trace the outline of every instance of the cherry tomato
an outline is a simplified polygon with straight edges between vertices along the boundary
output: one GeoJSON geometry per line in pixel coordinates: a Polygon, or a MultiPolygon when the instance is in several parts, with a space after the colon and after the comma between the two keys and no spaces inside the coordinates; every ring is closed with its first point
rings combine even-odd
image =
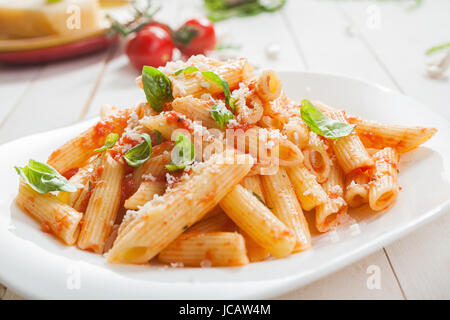
{"type": "Polygon", "coordinates": [[[138,32],[135,37],[128,41],[126,48],[126,52],[131,63],[134,67],[140,71],[144,65],[147,65],[157,67],[164,65],[172,59],[172,54],[175,47],[170,34],[164,28],[154,25],[147,26],[138,32]]]}
{"type": "Polygon", "coordinates": [[[216,44],[216,37],[215,33],[214,24],[207,18],[203,17],[201,18],[191,19],[187,21],[177,30],[176,37],[178,47],[184,55],[189,56],[199,54],[205,54],[206,52],[214,49],[216,44]]]}

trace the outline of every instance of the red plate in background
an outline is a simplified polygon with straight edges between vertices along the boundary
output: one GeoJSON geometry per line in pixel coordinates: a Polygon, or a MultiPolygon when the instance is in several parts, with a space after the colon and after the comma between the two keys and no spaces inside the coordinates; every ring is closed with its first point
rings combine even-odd
{"type": "Polygon", "coordinates": [[[105,34],[99,35],[60,45],[27,50],[7,51],[0,52],[0,62],[17,65],[22,64],[31,64],[47,62],[71,58],[101,50],[116,42],[119,38],[118,36],[111,38],[107,38],[105,34]]]}

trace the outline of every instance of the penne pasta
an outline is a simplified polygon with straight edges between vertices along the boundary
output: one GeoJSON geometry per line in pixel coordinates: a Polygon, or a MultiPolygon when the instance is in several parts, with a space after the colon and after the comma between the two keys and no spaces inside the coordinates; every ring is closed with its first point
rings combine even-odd
{"type": "Polygon", "coordinates": [[[264,101],[271,101],[276,99],[280,96],[282,89],[282,85],[281,81],[275,71],[271,70],[264,70],[258,78],[256,82],[256,91],[260,98],[264,101]]]}
{"type": "Polygon", "coordinates": [[[243,231],[241,230],[239,231],[242,236],[243,236],[245,240],[245,244],[247,252],[247,256],[250,262],[255,262],[262,261],[270,257],[270,252],[261,246],[257,243],[248,235],[243,231]]]}
{"type": "Polygon", "coordinates": [[[317,181],[315,176],[309,172],[308,168],[301,166],[292,166],[285,169],[293,186],[298,199],[300,202],[303,209],[307,211],[311,210],[322,204],[327,201],[327,195],[320,184],[317,181]]]}
{"type": "Polygon", "coordinates": [[[246,253],[245,241],[241,234],[231,232],[211,232],[207,233],[193,233],[183,234],[163,250],[161,252],[158,257],[161,262],[170,263],[180,263],[185,266],[209,267],[214,266],[241,266],[249,263],[246,253]]]}
{"type": "Polygon", "coordinates": [[[308,128],[306,124],[298,117],[292,117],[283,127],[283,132],[286,136],[288,140],[295,144],[299,149],[303,149],[307,147],[309,143],[309,139],[310,133],[308,128]]]}
{"type": "Polygon", "coordinates": [[[331,161],[328,152],[328,147],[322,139],[314,132],[310,132],[308,142],[308,146],[303,149],[304,157],[304,163],[307,168],[315,175],[318,182],[323,183],[328,179],[329,171],[330,173],[331,161]]]}
{"type": "Polygon", "coordinates": [[[84,166],[90,157],[94,154],[94,150],[102,146],[105,142],[105,140],[109,133],[122,133],[125,128],[130,117],[134,111],[131,109],[124,109],[104,120],[100,121],[95,125],[87,130],[77,137],[69,141],[54,151],[48,159],[47,163],[63,175],[70,170],[84,166]]]}
{"type": "Polygon", "coordinates": [[[99,175],[99,179],[93,191],[86,209],[84,220],[77,245],[80,249],[91,250],[96,253],[103,253],[104,248],[106,241],[110,234],[119,209],[121,198],[121,187],[124,174],[124,164],[116,160],[107,152],[103,157],[101,174],[99,175]]]}
{"type": "Polygon", "coordinates": [[[208,218],[204,218],[187,229],[185,233],[189,233],[193,232],[200,233],[212,232],[221,231],[232,231],[227,229],[233,225],[231,221],[225,213],[221,209],[221,213],[215,215],[208,218]]]}
{"type": "Polygon", "coordinates": [[[214,102],[211,100],[204,100],[192,97],[191,95],[186,97],[176,98],[172,103],[173,110],[179,113],[184,114],[191,119],[195,121],[201,121],[202,125],[208,128],[215,128],[220,129],[219,124],[212,118],[211,113],[211,107],[214,106],[214,102]]]}
{"type": "Polygon", "coordinates": [[[108,255],[107,260],[112,263],[146,263],[174,240],[188,227],[198,221],[210,210],[247,174],[253,164],[252,158],[248,156],[228,155],[226,159],[223,155],[214,155],[206,162],[199,166],[197,173],[192,175],[189,180],[182,181],[174,187],[170,189],[162,196],[149,202],[137,212],[137,216],[120,233],[108,255]]]}
{"type": "Polygon", "coordinates": [[[366,120],[359,117],[347,116],[346,118],[350,124],[356,124],[356,131],[359,137],[366,148],[372,148],[381,149],[387,147],[395,148],[401,154],[416,148],[431,138],[437,131],[435,128],[416,127],[410,127],[398,125],[385,124],[379,122],[366,120]]]}
{"type": "Polygon", "coordinates": [[[369,179],[368,175],[364,172],[358,170],[348,174],[345,179],[346,180],[345,185],[345,200],[349,206],[353,208],[358,207],[368,202],[369,184],[369,179]]]}
{"type": "Polygon", "coordinates": [[[303,214],[300,204],[297,199],[291,183],[284,168],[279,168],[278,172],[273,175],[266,175],[261,177],[263,183],[264,193],[267,205],[284,224],[295,234],[296,240],[296,244],[294,248],[294,252],[306,250],[311,247],[311,237],[307,222],[303,214]]]}
{"type": "Polygon", "coordinates": [[[381,150],[373,155],[375,166],[370,171],[369,194],[369,205],[372,210],[379,211],[386,209],[394,203],[397,197],[399,188],[398,185],[398,177],[397,169],[399,158],[398,153],[393,149],[388,147],[381,150]]]}
{"type": "MultiPolygon", "coordinates": [[[[373,165],[373,161],[355,131],[353,131],[350,135],[340,138],[333,140],[331,140],[331,144],[339,164],[343,170],[346,174],[354,170],[359,169],[365,169],[369,168],[373,165]]],[[[347,122],[344,115],[344,111],[336,111],[329,113],[329,116],[334,119],[343,122],[347,122]]]]}
{"type": "Polygon", "coordinates": [[[80,229],[80,223],[82,218],[82,214],[60,200],[54,195],[49,193],[45,194],[41,194],[32,189],[28,184],[21,180],[20,182],[19,191],[15,201],[18,206],[29,215],[38,221],[41,225],[42,231],[53,234],[62,240],[66,245],[73,245],[77,240],[80,229]]]}
{"type": "Polygon", "coordinates": [[[254,240],[258,244],[276,257],[283,257],[289,255],[293,250],[296,243],[296,239],[293,232],[288,229],[262,202],[249,191],[240,185],[237,185],[221,200],[220,205],[224,211],[234,222],[240,228],[254,240]]]}
{"type": "Polygon", "coordinates": [[[130,198],[126,199],[124,205],[125,209],[137,210],[138,208],[142,206],[149,201],[153,199],[155,195],[162,195],[165,190],[165,182],[159,181],[143,181],[140,185],[138,189],[130,198]]]}
{"type": "Polygon", "coordinates": [[[315,223],[316,227],[319,232],[326,232],[337,226],[342,215],[347,214],[347,204],[344,199],[344,194],[343,190],[344,186],[344,176],[341,168],[334,162],[331,168],[328,180],[322,185],[328,196],[328,200],[316,208],[315,223]]]}

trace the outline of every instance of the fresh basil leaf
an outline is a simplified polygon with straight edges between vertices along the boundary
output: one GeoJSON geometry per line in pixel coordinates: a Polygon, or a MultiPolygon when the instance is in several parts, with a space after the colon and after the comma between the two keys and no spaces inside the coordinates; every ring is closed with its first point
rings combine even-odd
{"type": "Polygon", "coordinates": [[[233,119],[233,113],[224,107],[223,103],[221,108],[218,104],[215,104],[210,110],[211,116],[218,124],[221,129],[224,129],[227,125],[229,121],[229,120],[233,119]]]}
{"type": "Polygon", "coordinates": [[[156,130],[154,130],[156,137],[156,144],[158,145],[162,143],[162,135],[160,131],[156,130]]]}
{"type": "Polygon", "coordinates": [[[110,133],[107,137],[105,141],[104,146],[100,148],[94,150],[94,152],[99,152],[104,151],[113,147],[117,141],[119,137],[120,136],[116,133],[110,133]]]}
{"type": "Polygon", "coordinates": [[[142,81],[144,90],[147,100],[154,111],[159,112],[163,111],[164,104],[173,100],[172,90],[171,83],[170,79],[163,73],[157,69],[153,67],[148,66],[144,66],[142,70],[142,81]]]}
{"type": "Polygon", "coordinates": [[[137,145],[125,153],[124,157],[126,161],[129,165],[133,167],[137,167],[141,165],[149,159],[152,152],[152,146],[151,139],[149,135],[145,133],[141,134],[141,135],[144,140],[141,144],[137,145]]]}
{"type": "Polygon", "coordinates": [[[165,167],[169,171],[174,171],[178,170],[183,169],[187,166],[193,163],[195,158],[195,152],[194,145],[189,138],[181,134],[179,134],[176,139],[174,147],[172,151],[172,158],[170,163],[165,167]]]}
{"type": "Polygon", "coordinates": [[[228,83],[223,79],[213,72],[209,71],[202,72],[202,74],[206,79],[207,79],[215,83],[221,87],[224,93],[225,97],[225,101],[227,105],[227,107],[228,105],[234,114],[234,110],[235,112],[234,98],[231,97],[231,95],[228,83]]]}
{"type": "Polygon", "coordinates": [[[194,66],[189,66],[183,69],[177,70],[174,74],[174,75],[178,75],[182,73],[187,74],[188,74],[199,71],[199,69],[194,66]]]}
{"type": "Polygon", "coordinates": [[[327,117],[317,108],[308,100],[304,99],[301,103],[301,116],[303,120],[309,127],[312,131],[326,138],[331,139],[335,139],[347,136],[351,134],[355,127],[355,125],[351,125],[347,123],[338,121],[327,117]]]}
{"type": "Polygon", "coordinates": [[[44,163],[38,162],[30,159],[28,165],[22,168],[20,167],[14,167],[16,171],[27,183],[29,185],[36,191],[40,193],[45,193],[55,191],[75,192],[78,189],[64,177],[56,170],[50,166],[44,163]]]}

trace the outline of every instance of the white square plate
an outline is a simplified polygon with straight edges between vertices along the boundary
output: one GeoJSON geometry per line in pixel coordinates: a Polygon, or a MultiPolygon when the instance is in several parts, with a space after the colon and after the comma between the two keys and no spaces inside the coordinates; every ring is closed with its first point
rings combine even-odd
{"type": "Polygon", "coordinates": [[[57,130],[23,138],[0,146],[0,265],[0,281],[27,298],[87,299],[96,298],[114,299],[217,299],[266,298],[276,296],[320,278],[365,256],[450,209],[450,122],[409,98],[384,88],[355,79],[331,75],[299,72],[281,72],[281,76],[287,95],[298,101],[303,98],[322,101],[332,106],[346,109],[350,113],[372,119],[393,123],[436,127],[440,132],[423,146],[403,156],[401,160],[399,182],[402,189],[395,205],[385,212],[374,214],[363,208],[350,213],[358,220],[359,232],[347,227],[340,227],[335,235],[314,235],[312,249],[286,258],[255,263],[243,267],[225,268],[171,268],[156,266],[107,265],[104,257],[63,245],[50,235],[41,232],[39,225],[16,207],[13,201],[18,189],[18,178],[12,166],[25,164],[29,158],[45,161],[52,150],[94,123],[95,119],[57,130]]]}

